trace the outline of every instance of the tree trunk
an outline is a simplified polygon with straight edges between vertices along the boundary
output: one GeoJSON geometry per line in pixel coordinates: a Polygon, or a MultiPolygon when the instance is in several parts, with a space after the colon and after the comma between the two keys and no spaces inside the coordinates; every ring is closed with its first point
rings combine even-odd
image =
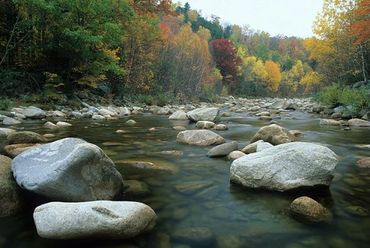
{"type": "Polygon", "coordinates": [[[365,61],[363,47],[361,43],[360,45],[361,58],[362,62],[362,70],[363,74],[364,82],[367,83],[367,78],[365,66],[365,61]]]}

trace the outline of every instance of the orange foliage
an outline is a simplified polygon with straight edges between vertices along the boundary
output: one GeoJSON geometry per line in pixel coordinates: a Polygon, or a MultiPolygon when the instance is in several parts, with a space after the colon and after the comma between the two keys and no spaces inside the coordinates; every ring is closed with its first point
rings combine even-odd
{"type": "Polygon", "coordinates": [[[353,35],[357,37],[356,42],[356,44],[360,44],[365,42],[369,40],[370,38],[370,0],[361,0],[359,3],[358,8],[355,12],[355,14],[358,19],[359,20],[352,24],[351,29],[353,35]]]}

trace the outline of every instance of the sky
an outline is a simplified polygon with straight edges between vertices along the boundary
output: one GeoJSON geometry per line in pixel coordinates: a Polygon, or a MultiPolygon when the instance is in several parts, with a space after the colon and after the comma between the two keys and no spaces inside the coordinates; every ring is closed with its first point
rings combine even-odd
{"type": "Polygon", "coordinates": [[[221,18],[221,22],[224,23],[237,24],[241,26],[248,25],[253,29],[270,32],[268,33],[273,36],[280,34],[291,36],[296,36],[304,38],[313,36],[312,29],[313,22],[317,14],[322,10],[323,0],[216,0],[180,0],[179,2],[183,4],[187,2],[189,3],[192,9],[201,10],[203,16],[209,17],[213,14],[221,18]]]}

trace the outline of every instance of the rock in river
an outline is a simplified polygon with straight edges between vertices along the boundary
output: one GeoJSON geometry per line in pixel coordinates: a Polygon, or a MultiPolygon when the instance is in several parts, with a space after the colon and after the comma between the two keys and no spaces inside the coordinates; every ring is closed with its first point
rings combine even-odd
{"type": "Polygon", "coordinates": [[[188,120],[188,118],[186,114],[183,110],[179,110],[175,112],[170,116],[169,117],[170,120],[188,120]]]}
{"type": "Polygon", "coordinates": [[[210,129],[214,127],[215,125],[215,123],[210,121],[199,121],[196,123],[196,127],[200,129],[210,129]]]}
{"type": "Polygon", "coordinates": [[[296,137],[292,134],[286,129],[280,126],[275,124],[271,124],[271,125],[260,128],[258,132],[254,135],[250,143],[260,140],[271,143],[273,145],[277,145],[290,142],[295,141],[296,137]]]}
{"type": "Polygon", "coordinates": [[[10,117],[6,117],[2,120],[2,124],[5,125],[16,125],[21,123],[21,121],[15,119],[10,117]]]}
{"type": "Polygon", "coordinates": [[[235,160],[246,155],[246,154],[240,151],[234,151],[229,154],[228,155],[228,159],[231,160],[235,160]]]}
{"type": "Polygon", "coordinates": [[[238,142],[234,141],[232,142],[230,142],[222,144],[212,148],[207,154],[207,156],[212,157],[217,157],[226,156],[230,154],[232,152],[238,149],[238,142]]]}
{"type": "Polygon", "coordinates": [[[83,140],[75,138],[67,138],[30,149],[17,156],[12,162],[12,168],[14,176],[17,182],[21,187],[33,192],[55,200],[74,201],[81,201],[113,199],[122,192],[123,185],[121,174],[117,171],[113,162],[100,148],[83,140]]]}
{"type": "Polygon", "coordinates": [[[333,170],[336,166],[337,162],[336,154],[328,148],[320,145],[302,142],[293,142],[276,146],[262,151],[244,156],[234,161],[230,167],[231,176],[230,180],[235,183],[252,188],[263,188],[271,190],[284,191],[302,187],[317,186],[321,185],[329,186],[334,174],[333,170]]]}
{"type": "Polygon", "coordinates": [[[290,211],[291,215],[299,221],[306,223],[312,223],[329,222],[332,220],[332,216],[329,210],[324,207],[319,203],[313,199],[305,196],[297,198],[291,203],[290,207],[290,211]]]}
{"type": "Polygon", "coordinates": [[[187,113],[187,117],[192,121],[196,122],[201,121],[209,121],[214,122],[219,120],[220,116],[220,110],[217,108],[198,108],[187,113]]]}
{"type": "Polygon", "coordinates": [[[370,127],[370,122],[365,120],[357,119],[350,119],[348,122],[348,123],[350,126],[363,127],[370,127]]]}
{"type": "Polygon", "coordinates": [[[22,114],[28,118],[35,119],[41,119],[45,117],[46,116],[46,112],[43,110],[39,108],[33,106],[29,106],[21,111],[22,114]]]}
{"type": "Polygon", "coordinates": [[[18,213],[21,209],[23,205],[23,201],[20,193],[20,189],[16,183],[13,177],[11,170],[11,159],[0,154],[0,200],[1,198],[0,205],[0,217],[9,216],[18,213]]]}
{"type": "Polygon", "coordinates": [[[42,143],[47,142],[47,139],[41,135],[37,133],[28,131],[19,131],[21,132],[17,132],[10,134],[7,138],[7,143],[10,144],[23,144],[38,143],[42,143]]]}
{"type": "Polygon", "coordinates": [[[217,134],[209,130],[186,130],[188,131],[183,131],[178,134],[177,137],[177,142],[192,145],[203,146],[216,145],[221,144],[225,142],[224,138],[217,134]]]}
{"type": "Polygon", "coordinates": [[[120,239],[131,238],[136,236],[151,229],[155,226],[156,216],[155,212],[148,206],[142,203],[136,202],[131,202],[94,201],[90,202],[69,203],[57,202],[51,202],[40,206],[36,208],[33,215],[38,235],[44,238],[55,239],[73,239],[96,238],[105,238],[120,239]]]}
{"type": "Polygon", "coordinates": [[[16,132],[15,130],[7,128],[0,128],[0,138],[7,138],[7,136],[11,134],[16,132]]]}

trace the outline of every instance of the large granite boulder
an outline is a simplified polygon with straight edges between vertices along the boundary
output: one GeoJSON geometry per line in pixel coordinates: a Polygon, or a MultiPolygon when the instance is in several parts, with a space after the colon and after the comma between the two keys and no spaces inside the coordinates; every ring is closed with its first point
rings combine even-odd
{"type": "Polygon", "coordinates": [[[22,122],[18,120],[10,117],[4,117],[2,121],[2,124],[5,125],[16,125],[21,123],[22,122]]]}
{"type": "Polygon", "coordinates": [[[191,145],[204,146],[217,145],[221,144],[225,142],[225,139],[219,135],[209,130],[187,130],[180,132],[177,136],[177,142],[191,145]]]}
{"type": "Polygon", "coordinates": [[[117,171],[113,162],[100,148],[83,140],[75,138],[66,138],[60,140],[33,148],[23,152],[12,161],[12,168],[14,176],[19,186],[25,189],[52,199],[66,201],[112,200],[121,193],[123,186],[121,174],[117,171]]]}
{"type": "Polygon", "coordinates": [[[29,131],[22,131],[18,132],[12,133],[7,137],[7,143],[10,144],[22,144],[43,143],[47,142],[47,139],[41,135],[37,133],[29,131]]]}
{"type": "Polygon", "coordinates": [[[354,118],[356,119],[350,119],[348,122],[348,123],[350,126],[361,127],[370,127],[370,121],[368,121],[360,119],[354,118]]]}
{"type": "Polygon", "coordinates": [[[230,180],[235,183],[252,188],[263,188],[271,190],[285,191],[302,187],[319,186],[329,186],[332,179],[337,160],[336,154],[328,148],[320,145],[303,142],[295,142],[280,145],[241,157],[233,162],[230,169],[231,175],[230,180]]]}
{"type": "Polygon", "coordinates": [[[271,124],[271,125],[260,128],[258,132],[253,136],[250,142],[252,143],[259,140],[263,140],[263,141],[271,143],[273,145],[277,145],[294,141],[296,140],[296,137],[292,134],[286,129],[276,124],[271,124]]]}
{"type": "Polygon", "coordinates": [[[57,202],[51,202],[40,206],[36,208],[33,215],[38,235],[44,238],[55,239],[66,239],[105,238],[120,239],[131,238],[136,236],[151,229],[155,226],[156,216],[155,212],[148,206],[142,203],[137,202],[103,201],[94,201],[90,202],[69,203],[57,202]]]}
{"type": "Polygon", "coordinates": [[[219,120],[220,118],[220,110],[217,108],[197,108],[187,113],[187,117],[192,121],[196,122],[201,121],[209,121],[214,122],[219,120]]]}
{"type": "Polygon", "coordinates": [[[11,159],[5,156],[0,155],[0,200],[1,198],[0,205],[0,217],[10,216],[20,212],[23,205],[23,201],[21,196],[20,189],[16,183],[13,177],[11,170],[11,159]]]}

